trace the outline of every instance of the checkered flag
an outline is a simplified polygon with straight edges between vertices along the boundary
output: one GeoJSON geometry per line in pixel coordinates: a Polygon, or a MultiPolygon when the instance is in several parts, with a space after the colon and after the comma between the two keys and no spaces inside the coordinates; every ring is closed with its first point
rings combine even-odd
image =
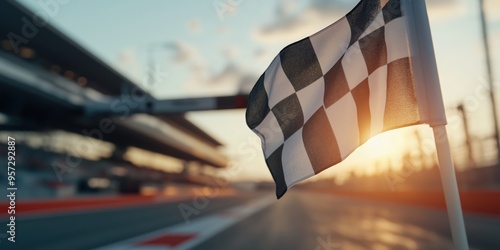
{"type": "Polygon", "coordinates": [[[340,162],[371,137],[385,131],[400,127],[423,123],[446,123],[444,115],[436,118],[429,114],[425,94],[425,86],[419,86],[411,51],[415,53],[411,35],[416,33],[411,23],[411,13],[407,14],[401,6],[405,0],[363,0],[343,18],[315,34],[285,47],[273,61],[257,82],[250,94],[246,117],[248,126],[261,138],[266,161],[277,187],[278,199],[293,185],[322,171],[340,162]]]}

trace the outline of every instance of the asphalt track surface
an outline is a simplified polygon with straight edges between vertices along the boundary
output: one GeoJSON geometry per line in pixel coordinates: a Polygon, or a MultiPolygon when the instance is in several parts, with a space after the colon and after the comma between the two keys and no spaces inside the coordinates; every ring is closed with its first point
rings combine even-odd
{"type": "MultiPolygon", "coordinates": [[[[189,200],[178,202],[146,204],[138,206],[74,212],[18,216],[16,223],[16,243],[7,242],[5,238],[1,238],[0,249],[48,249],[52,250],[63,249],[199,249],[307,249],[318,250],[343,249],[453,249],[447,216],[444,211],[421,207],[363,200],[310,192],[297,189],[289,192],[279,201],[271,199],[272,193],[266,192],[243,193],[229,197],[189,200]],[[197,210],[189,216],[189,224],[179,209],[181,203],[197,210]]],[[[465,219],[471,249],[500,249],[500,217],[466,214],[465,219]]],[[[8,222],[2,217],[0,224],[4,225],[8,222]]],[[[3,229],[0,234],[6,235],[3,229]]]]}

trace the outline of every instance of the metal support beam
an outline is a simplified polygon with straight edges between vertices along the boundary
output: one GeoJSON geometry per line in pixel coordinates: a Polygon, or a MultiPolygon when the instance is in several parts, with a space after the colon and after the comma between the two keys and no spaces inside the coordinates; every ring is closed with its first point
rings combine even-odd
{"type": "MultiPolygon", "coordinates": [[[[156,100],[148,99],[140,103],[135,103],[133,107],[129,107],[128,115],[140,113],[145,113],[153,115],[161,115],[176,114],[194,111],[223,110],[226,109],[242,109],[247,107],[248,95],[236,95],[234,96],[206,97],[177,99],[156,100]]],[[[88,101],[85,105],[85,113],[87,117],[104,116],[116,116],[123,115],[123,112],[113,112],[113,102],[100,102],[88,101]]]]}

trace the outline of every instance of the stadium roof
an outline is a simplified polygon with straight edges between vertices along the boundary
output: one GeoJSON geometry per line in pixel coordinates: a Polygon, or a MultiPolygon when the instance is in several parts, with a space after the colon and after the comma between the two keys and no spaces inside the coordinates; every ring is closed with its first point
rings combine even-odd
{"type": "MultiPolygon", "coordinates": [[[[0,86],[4,91],[0,91],[0,111],[10,115],[20,115],[25,118],[33,120],[32,126],[49,128],[60,127],[67,130],[79,132],[84,128],[99,127],[98,120],[82,119],[82,102],[95,96],[108,97],[118,97],[123,94],[139,93],[150,99],[155,99],[149,93],[105,63],[49,24],[40,25],[33,13],[15,1],[0,1],[0,40],[3,51],[0,55],[0,63],[4,69],[0,74],[0,86]],[[75,80],[82,76],[86,81],[79,83],[75,80]],[[70,79],[63,76],[65,72],[71,72],[70,79]]],[[[226,158],[214,149],[222,144],[192,123],[182,114],[156,116],[155,119],[162,121],[161,127],[168,126],[161,134],[152,134],[153,128],[130,118],[123,120],[112,118],[118,128],[116,133],[112,133],[103,139],[125,146],[135,146],[189,160],[198,160],[220,168],[226,165],[226,158]],[[180,139],[180,133],[193,139],[191,145],[180,139]],[[200,153],[199,147],[205,149],[206,153],[200,153]]]]}

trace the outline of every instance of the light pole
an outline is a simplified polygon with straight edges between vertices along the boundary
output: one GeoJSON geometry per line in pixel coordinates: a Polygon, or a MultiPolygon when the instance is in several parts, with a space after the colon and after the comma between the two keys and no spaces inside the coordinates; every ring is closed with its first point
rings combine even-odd
{"type": "Polygon", "coordinates": [[[497,153],[497,164],[495,172],[496,172],[496,178],[497,182],[500,182],[500,147],[499,128],[497,114],[496,98],[494,93],[494,89],[492,69],[490,55],[490,50],[488,40],[488,36],[486,23],[485,12],[485,0],[480,0],[480,13],[482,33],[484,45],[487,73],[487,79],[489,83],[490,89],[490,97],[492,108],[492,113],[494,121],[494,135],[496,143],[497,153]]]}
{"type": "Polygon", "coordinates": [[[476,167],[475,161],[473,156],[472,147],[472,141],[468,125],[468,117],[465,109],[463,104],[461,104],[457,106],[457,110],[460,112],[462,119],[464,135],[465,135],[465,143],[467,151],[467,169],[473,168],[476,167]]]}
{"type": "Polygon", "coordinates": [[[148,80],[147,82],[150,88],[151,87],[155,84],[155,69],[156,71],[155,64],[155,52],[159,49],[168,49],[170,45],[170,44],[166,42],[164,43],[158,43],[152,44],[148,46],[148,51],[147,55],[148,59],[148,80]]]}

